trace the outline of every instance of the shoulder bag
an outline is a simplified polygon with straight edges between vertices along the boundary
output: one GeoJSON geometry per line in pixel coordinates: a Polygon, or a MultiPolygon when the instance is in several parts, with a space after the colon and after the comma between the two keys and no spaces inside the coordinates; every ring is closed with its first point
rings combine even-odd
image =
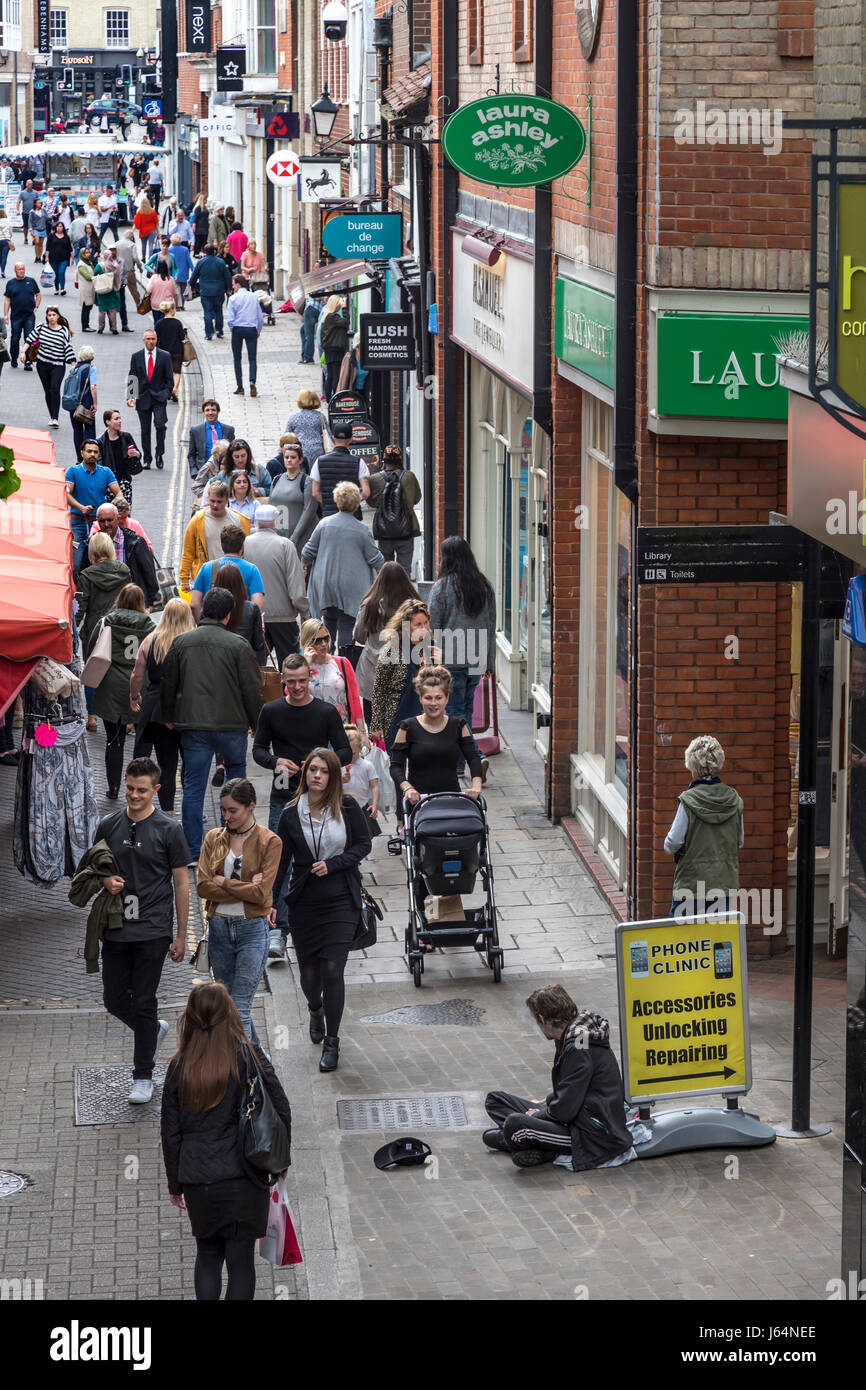
{"type": "Polygon", "coordinates": [[[151,301],[151,296],[147,293],[143,295],[137,308],[137,313],[142,316],[146,316],[152,312],[151,301]]]}
{"type": "Polygon", "coordinates": [[[113,292],[114,287],[114,275],[113,271],[103,271],[93,277],[94,286],[96,293],[103,295],[113,292]]]}
{"type": "Polygon", "coordinates": [[[89,385],[90,379],[90,369],[88,365],[86,373],[82,373],[82,382],[79,397],[79,401],[72,414],[72,418],[84,424],[91,424],[95,420],[96,414],[96,409],[92,406],[86,406],[82,404],[83,396],[89,385]]]}
{"type": "Polygon", "coordinates": [[[377,921],[383,920],[383,913],[381,907],[362,885],[361,890],[362,906],[357,930],[349,948],[352,951],[369,948],[377,943],[377,921]]]}
{"type": "Polygon", "coordinates": [[[33,363],[37,361],[38,357],[39,343],[38,337],[35,341],[28,345],[26,353],[26,358],[29,363],[33,363]]]}
{"type": "Polygon", "coordinates": [[[95,642],[82,671],[80,679],[83,685],[93,688],[98,687],[111,666],[112,648],[112,630],[103,619],[95,642]]]}
{"type": "MultiPolygon", "coordinates": [[[[266,702],[274,701],[282,697],[284,693],[282,675],[275,663],[266,665],[260,669],[262,698],[266,702]]],[[[270,664],[273,659],[269,652],[268,661],[270,664]]]]}
{"type": "Polygon", "coordinates": [[[240,1152],[243,1164],[251,1179],[264,1186],[269,1186],[290,1165],[290,1145],[288,1133],[269,1096],[252,1048],[244,1047],[246,1070],[241,1086],[241,1101],[239,1121],[240,1152]]]}
{"type": "Polygon", "coordinates": [[[187,338],[183,343],[183,362],[188,363],[197,360],[197,354],[193,342],[187,338]]]}

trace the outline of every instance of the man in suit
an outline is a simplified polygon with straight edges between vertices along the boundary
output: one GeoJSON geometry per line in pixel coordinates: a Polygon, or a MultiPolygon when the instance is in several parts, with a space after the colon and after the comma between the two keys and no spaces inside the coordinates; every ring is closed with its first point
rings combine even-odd
{"type": "Polygon", "coordinates": [[[156,426],[156,469],[163,470],[167,419],[166,403],[173,389],[173,373],[171,357],[169,353],[157,347],[157,335],[151,328],[143,336],[143,349],[131,355],[128,382],[131,393],[127,402],[128,406],[134,406],[139,417],[144,455],[143,468],[149,469],[151,462],[151,424],[156,426]]]}
{"type": "Polygon", "coordinates": [[[214,445],[219,440],[232,441],[235,436],[235,428],[219,420],[220,406],[215,399],[208,399],[203,402],[202,409],[205,419],[205,423],[193,427],[190,431],[188,461],[190,474],[193,480],[212,454],[214,445]]]}

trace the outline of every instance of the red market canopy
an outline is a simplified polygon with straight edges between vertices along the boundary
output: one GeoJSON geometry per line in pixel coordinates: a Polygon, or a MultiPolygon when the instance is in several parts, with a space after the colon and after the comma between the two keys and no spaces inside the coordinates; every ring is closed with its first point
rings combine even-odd
{"type": "Polygon", "coordinates": [[[9,663],[33,663],[45,655],[66,663],[72,656],[72,541],[64,474],[54,460],[54,444],[47,432],[6,427],[0,437],[1,443],[14,449],[14,467],[21,480],[21,488],[0,504],[0,671],[0,700],[13,698],[16,677],[20,677],[23,666],[9,668],[9,663]]]}

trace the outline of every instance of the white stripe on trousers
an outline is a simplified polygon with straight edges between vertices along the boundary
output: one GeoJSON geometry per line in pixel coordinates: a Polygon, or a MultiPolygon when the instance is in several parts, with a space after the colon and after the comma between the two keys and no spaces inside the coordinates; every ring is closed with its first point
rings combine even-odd
{"type": "Polygon", "coordinates": [[[538,1141],[541,1147],[556,1147],[571,1148],[571,1136],[560,1136],[547,1131],[536,1131],[526,1128],[516,1131],[509,1136],[511,1144],[522,1142],[530,1139],[538,1141]]]}

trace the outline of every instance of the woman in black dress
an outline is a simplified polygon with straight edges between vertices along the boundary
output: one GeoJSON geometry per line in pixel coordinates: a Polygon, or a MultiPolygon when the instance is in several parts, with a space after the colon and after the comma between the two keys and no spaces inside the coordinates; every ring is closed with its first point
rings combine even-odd
{"type": "Polygon", "coordinates": [[[178,636],[195,628],[195,622],[188,604],[176,597],[165,605],[159,625],[141,644],[130,681],[130,708],[139,715],[134,757],[149,756],[152,748],[161,771],[161,778],[158,796],[161,810],[170,814],[174,813],[177,771],[181,750],[181,732],[165,724],[161,706],[161,678],[163,665],[171,647],[178,636]]]}
{"type": "MultiPolygon", "coordinates": [[[[274,902],[278,902],[283,882],[291,864],[291,879],[287,899],[290,930],[298,959],[301,984],[310,1012],[310,1038],[315,1043],[325,1041],[319,1066],[323,1073],[337,1069],[339,1052],[339,1029],[345,1001],[344,971],[351,943],[358,931],[362,911],[360,861],[371,852],[371,839],[365,815],[353,797],[343,796],[342,768],[335,752],[321,747],[310,751],[301,768],[297,794],[283,812],[276,829],[284,845],[273,892],[274,902]]],[[[270,928],[276,928],[276,909],[271,909],[270,928]]]]}
{"type": "Polygon", "coordinates": [[[248,1175],[239,1152],[238,1133],[243,1078],[251,1068],[253,1054],[272,1104],[292,1137],[290,1104],[265,1054],[247,1041],[238,1011],[224,984],[207,982],[194,987],[179,1025],[179,1048],[169,1064],[163,1089],[161,1123],[163,1154],[172,1206],[187,1210],[196,1244],[195,1287],[197,1301],[219,1301],[224,1263],[228,1271],[226,1301],[253,1300],[255,1292],[255,1240],[267,1233],[270,1198],[269,1186],[248,1175]]]}
{"type": "Polygon", "coordinates": [[[422,709],[422,715],[402,721],[391,749],[391,774],[404,799],[414,806],[422,795],[443,792],[460,793],[457,767],[464,758],[473,779],[466,793],[477,800],[482,790],[482,765],[471,732],[462,718],[448,717],[446,708],[451,691],[451,676],[446,667],[438,665],[423,668],[415,677],[414,684],[422,709]]]}
{"type": "MultiPolygon", "coordinates": [[[[176,305],[172,300],[170,308],[165,309],[155,328],[157,339],[157,347],[169,353],[172,359],[173,387],[170,400],[174,402],[178,400],[177,393],[180,383],[183,364],[184,342],[186,338],[186,328],[176,316],[176,305]]],[[[167,295],[165,302],[169,302],[167,295]]]]}

